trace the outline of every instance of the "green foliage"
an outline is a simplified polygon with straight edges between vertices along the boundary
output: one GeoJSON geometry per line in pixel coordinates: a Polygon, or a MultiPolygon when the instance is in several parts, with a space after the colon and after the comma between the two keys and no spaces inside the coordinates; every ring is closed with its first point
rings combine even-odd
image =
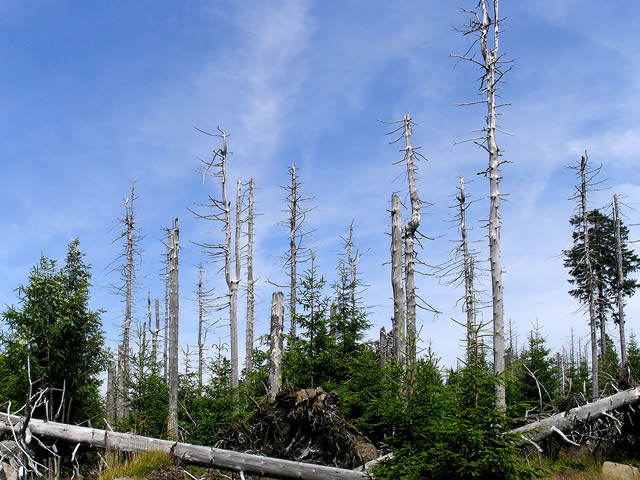
{"type": "Polygon", "coordinates": [[[530,478],[535,473],[527,467],[512,439],[504,434],[509,423],[507,417],[494,408],[494,391],[496,379],[482,362],[473,362],[451,374],[447,384],[443,383],[436,359],[432,357],[418,362],[415,394],[409,399],[403,420],[392,439],[397,461],[378,467],[374,475],[381,479],[463,479],[482,478],[503,479],[530,478]]]}
{"type": "Polygon", "coordinates": [[[540,329],[538,325],[529,332],[527,348],[521,354],[519,360],[512,365],[508,374],[507,386],[508,404],[513,406],[512,413],[517,416],[522,416],[528,411],[535,410],[538,414],[549,410],[553,405],[559,387],[558,370],[551,355],[551,350],[547,347],[545,338],[541,334],[540,329]]]}
{"type": "Polygon", "coordinates": [[[640,347],[638,343],[637,339],[633,331],[631,331],[628,342],[627,353],[628,363],[631,370],[632,374],[636,380],[640,379],[640,347]]]}
{"type": "MultiPolygon", "coordinates": [[[[72,424],[99,415],[101,407],[98,375],[106,365],[106,356],[103,348],[104,340],[99,313],[89,309],[90,266],[85,265],[77,238],[69,243],[64,267],[57,271],[55,261],[43,256],[31,271],[27,286],[18,286],[19,308],[10,307],[2,314],[8,328],[0,338],[3,350],[0,367],[9,373],[1,394],[19,404],[24,403],[29,387],[27,367],[27,357],[30,364],[32,381],[37,382],[36,388],[49,388],[49,419],[63,401],[62,420],[72,424]]],[[[33,412],[44,417],[43,412],[33,412]]]]}

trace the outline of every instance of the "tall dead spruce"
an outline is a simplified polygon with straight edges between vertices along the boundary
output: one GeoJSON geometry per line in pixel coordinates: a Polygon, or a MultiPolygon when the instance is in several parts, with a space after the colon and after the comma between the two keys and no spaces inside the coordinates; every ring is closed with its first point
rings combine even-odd
{"type": "Polygon", "coordinates": [[[619,207],[618,196],[614,194],[613,207],[615,226],[616,252],[617,270],[617,287],[618,293],[617,297],[618,319],[621,354],[621,362],[623,366],[627,366],[627,354],[625,334],[624,299],[624,293],[623,288],[624,280],[623,263],[622,248],[620,211],[619,207]]]}
{"type": "Polygon", "coordinates": [[[284,185],[280,187],[288,193],[285,199],[287,206],[288,219],[284,222],[289,228],[289,248],[285,255],[285,266],[289,264],[289,292],[290,336],[293,342],[296,336],[296,302],[297,280],[297,266],[298,262],[305,262],[308,258],[307,253],[301,256],[302,244],[303,240],[310,232],[305,229],[305,221],[307,214],[314,209],[305,207],[306,202],[312,199],[311,197],[302,197],[300,190],[302,185],[299,181],[297,175],[297,169],[294,163],[289,169],[291,180],[290,185],[284,185]]]}
{"type": "Polygon", "coordinates": [[[254,330],[255,285],[253,274],[254,221],[254,181],[252,177],[249,181],[247,221],[247,276],[246,319],[245,353],[246,361],[246,368],[247,372],[251,372],[253,368],[254,330]]]}
{"type": "Polygon", "coordinates": [[[582,221],[583,252],[582,262],[585,266],[585,277],[578,282],[586,287],[588,299],[589,322],[591,346],[592,399],[595,401],[599,396],[599,375],[597,329],[598,322],[596,308],[597,282],[594,270],[595,258],[590,246],[587,199],[588,199],[588,192],[601,168],[591,168],[586,152],[581,158],[579,164],[570,168],[576,171],[579,183],[575,188],[575,194],[569,199],[577,201],[578,214],[582,221]]]}
{"type": "Polygon", "coordinates": [[[131,372],[130,365],[131,350],[130,345],[133,302],[133,291],[136,273],[136,265],[134,259],[137,251],[139,236],[136,224],[134,211],[135,191],[135,182],[131,182],[130,196],[124,201],[125,215],[122,221],[123,227],[120,238],[126,238],[125,250],[123,255],[125,262],[122,266],[121,275],[124,282],[125,314],[121,347],[119,351],[119,362],[116,398],[116,404],[117,420],[123,420],[128,414],[128,394],[127,383],[131,372]]]}
{"type": "MultiPolygon", "coordinates": [[[[396,195],[392,195],[392,285],[394,293],[394,342],[399,342],[395,348],[396,356],[399,360],[406,354],[408,369],[409,382],[411,383],[415,375],[417,352],[416,308],[419,297],[416,292],[415,279],[417,256],[415,249],[416,244],[420,245],[419,239],[421,236],[418,231],[421,215],[420,210],[422,203],[419,197],[416,184],[417,160],[423,157],[412,144],[412,131],[414,124],[408,112],[399,122],[390,122],[401,125],[389,134],[400,132],[400,136],[391,143],[395,143],[404,138],[405,147],[401,150],[404,154],[403,159],[393,165],[406,165],[411,213],[410,217],[403,229],[404,237],[404,300],[402,296],[402,266],[400,265],[402,256],[402,247],[398,244],[401,233],[401,209],[400,198],[396,195]],[[406,333],[404,329],[404,311],[406,307],[406,333]]],[[[432,309],[423,299],[424,308],[432,309]]]]}
{"type": "Polygon", "coordinates": [[[209,171],[212,167],[218,170],[212,175],[220,179],[221,187],[221,200],[209,195],[209,204],[199,206],[210,209],[211,213],[200,214],[191,210],[197,217],[222,223],[224,232],[224,243],[198,243],[215,261],[222,259],[224,266],[225,279],[228,289],[227,300],[221,308],[229,307],[230,342],[231,350],[231,385],[235,388],[239,383],[237,319],[237,303],[241,261],[239,244],[240,230],[240,209],[241,183],[238,179],[237,191],[235,237],[235,271],[232,277],[231,262],[231,245],[232,241],[231,228],[231,203],[228,199],[226,186],[227,178],[227,135],[225,131],[218,128],[218,134],[214,134],[198,129],[201,133],[221,139],[222,143],[221,147],[214,151],[211,160],[204,161],[203,184],[209,171]]]}
{"type": "MultiPolygon", "coordinates": [[[[496,96],[502,76],[509,70],[500,68],[510,62],[499,55],[499,33],[501,22],[499,15],[499,0],[493,0],[493,13],[491,17],[487,0],[479,0],[476,11],[462,10],[470,15],[471,19],[463,31],[463,35],[471,35],[477,37],[473,45],[465,55],[451,55],[475,64],[481,72],[480,94],[487,98],[458,105],[487,104],[486,126],[482,130],[483,136],[469,139],[487,151],[489,158],[489,167],[483,173],[489,176],[490,184],[489,247],[492,293],[494,372],[496,376],[502,376],[504,369],[504,315],[503,292],[500,240],[500,201],[502,195],[499,190],[500,178],[499,167],[508,162],[500,160],[501,154],[496,141],[497,121],[497,109],[503,106],[496,103],[496,96]],[[480,47],[481,61],[468,54],[477,43],[480,47]]],[[[504,382],[496,382],[496,403],[498,408],[504,410],[506,406],[506,396],[504,382]]]]}
{"type": "Polygon", "coordinates": [[[179,235],[178,220],[176,217],[171,230],[170,255],[170,274],[169,315],[170,319],[169,338],[169,358],[168,377],[169,400],[168,423],[168,436],[173,439],[178,439],[178,415],[177,411],[178,401],[178,348],[179,338],[178,334],[179,324],[179,235]]]}

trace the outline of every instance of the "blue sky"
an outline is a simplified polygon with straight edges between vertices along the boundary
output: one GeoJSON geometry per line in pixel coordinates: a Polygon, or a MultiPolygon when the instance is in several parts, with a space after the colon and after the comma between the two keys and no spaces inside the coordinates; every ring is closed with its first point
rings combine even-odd
{"type": "MultiPolygon", "coordinates": [[[[488,214],[488,182],[475,174],[486,168],[487,154],[471,144],[453,145],[484,125],[484,109],[452,105],[477,99],[477,69],[448,55],[465,51],[469,42],[455,30],[467,20],[456,7],[473,8],[474,2],[369,1],[189,2],[24,2],[0,1],[0,54],[3,59],[0,156],[4,203],[3,247],[0,251],[0,303],[15,304],[15,290],[42,253],[62,259],[69,240],[78,236],[93,270],[92,306],[107,309],[102,318],[110,347],[116,344],[123,315],[120,300],[109,293],[108,285],[120,281],[108,268],[121,250],[116,227],[132,180],[137,181],[137,215],[143,234],[137,317],[143,319],[147,292],[162,297],[162,228],[179,216],[181,228],[181,344],[196,344],[194,289],[201,255],[190,242],[220,241],[217,229],[194,218],[186,209],[220,190],[213,184],[202,185],[198,158],[207,158],[218,145],[193,127],[213,131],[219,125],[230,134],[229,180],[255,178],[258,216],[256,228],[257,334],[266,333],[272,286],[265,281],[286,282],[280,256],[287,247],[281,185],[288,182],[287,167],[296,162],[306,195],[315,197],[308,225],[316,231],[307,245],[316,250],[320,268],[332,282],[343,236],[353,219],[356,245],[367,253],[359,265],[368,288],[362,299],[371,306],[372,338],[392,314],[388,259],[391,193],[406,195],[404,172],[391,164],[402,156],[385,135],[388,128],[376,119],[396,120],[409,110],[416,123],[414,141],[429,160],[420,166],[419,194],[433,205],[424,212],[420,230],[436,240],[426,243],[420,257],[429,264],[446,262],[456,236],[450,209],[459,175],[468,178],[468,194],[477,201],[471,209],[471,233],[482,258],[488,257],[482,221],[488,214]]],[[[502,101],[513,104],[502,112],[499,144],[507,160],[515,162],[504,167],[503,246],[505,313],[523,340],[529,328],[538,320],[553,349],[567,343],[572,326],[578,335],[586,335],[586,319],[567,292],[567,271],[562,267],[561,250],[569,246],[573,173],[567,169],[586,148],[594,164],[602,164],[606,190],[593,194],[590,207],[606,207],[614,192],[624,196],[627,223],[638,223],[640,188],[637,159],[640,154],[640,93],[639,12],[631,2],[537,1],[502,3],[501,14],[507,17],[500,50],[515,63],[503,86],[502,101]]],[[[418,279],[420,294],[443,313],[421,313],[422,336],[449,366],[456,362],[464,332],[449,319],[464,317],[456,301],[463,292],[432,277],[418,279]]],[[[208,265],[205,283],[221,294],[225,287],[216,265],[208,265]]],[[[640,299],[629,300],[628,324],[639,333],[640,299]]],[[[225,327],[209,333],[210,344],[225,339],[225,327]]]]}

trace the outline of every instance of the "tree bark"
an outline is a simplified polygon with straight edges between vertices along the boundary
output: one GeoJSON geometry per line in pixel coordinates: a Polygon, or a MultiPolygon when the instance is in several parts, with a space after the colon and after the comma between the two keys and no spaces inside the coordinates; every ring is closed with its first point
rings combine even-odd
{"type": "Polygon", "coordinates": [[[284,325],[284,296],[283,292],[274,292],[272,295],[271,320],[270,342],[271,346],[270,353],[269,382],[269,398],[273,400],[276,396],[280,389],[282,373],[281,374],[283,350],[283,337],[282,337],[284,325]]]}
{"type": "Polygon", "coordinates": [[[416,327],[416,297],[414,276],[416,255],[415,250],[415,242],[416,232],[420,223],[420,202],[416,186],[415,159],[412,143],[412,121],[408,112],[404,117],[405,154],[411,207],[411,216],[405,227],[405,248],[404,252],[405,268],[405,282],[407,329],[408,363],[409,383],[412,384],[415,376],[417,340],[416,327]]]}
{"type": "Polygon", "coordinates": [[[179,235],[178,220],[176,217],[171,231],[170,256],[170,325],[169,366],[168,370],[169,380],[168,385],[169,393],[168,432],[169,438],[178,439],[178,348],[179,338],[178,334],[179,322],[179,235]]]}
{"type": "Polygon", "coordinates": [[[253,270],[254,224],[254,181],[252,177],[249,181],[248,207],[247,220],[247,296],[246,319],[246,330],[245,347],[246,369],[250,373],[253,369],[254,330],[255,283],[254,285],[253,270]]]}
{"type": "Polygon", "coordinates": [[[235,274],[230,283],[230,317],[231,347],[231,384],[233,388],[238,387],[239,383],[238,341],[237,324],[237,306],[238,290],[240,278],[241,261],[240,252],[240,224],[241,196],[242,184],[240,179],[237,179],[237,185],[235,231],[235,274]]]}
{"type": "Polygon", "coordinates": [[[291,341],[295,342],[296,332],[296,300],[297,274],[296,270],[297,266],[297,251],[298,247],[296,233],[299,226],[297,226],[298,208],[298,199],[296,171],[296,165],[292,164],[290,171],[291,175],[290,206],[290,250],[289,252],[290,268],[290,331],[291,341]]]}
{"type": "Polygon", "coordinates": [[[549,436],[555,431],[554,428],[563,432],[569,431],[582,422],[595,420],[616,409],[629,405],[635,404],[640,401],[640,388],[633,388],[593,402],[550,417],[518,428],[510,431],[510,433],[522,435],[529,440],[534,442],[538,442],[549,436]]]}
{"type": "Polygon", "coordinates": [[[598,354],[596,302],[596,292],[589,239],[589,229],[587,207],[587,186],[586,171],[588,163],[588,158],[586,154],[581,157],[580,168],[580,210],[583,226],[584,248],[585,252],[584,257],[584,261],[587,268],[587,283],[589,302],[589,314],[590,324],[592,380],[592,399],[595,401],[599,396],[599,375],[598,354]]]}
{"type": "Polygon", "coordinates": [[[117,420],[117,392],[118,388],[117,381],[117,366],[118,362],[113,360],[109,362],[108,370],[106,403],[107,417],[108,421],[114,424],[117,420]]]}
{"type": "Polygon", "coordinates": [[[169,332],[169,311],[170,273],[170,262],[171,228],[167,228],[166,260],[165,258],[165,287],[164,310],[164,331],[163,354],[163,369],[165,382],[168,382],[168,354],[169,332]]]}
{"type": "Polygon", "coordinates": [[[160,317],[159,304],[159,300],[156,296],[155,301],[155,328],[152,333],[152,350],[153,372],[157,374],[158,362],[158,338],[160,330],[160,317]]]}
{"type": "Polygon", "coordinates": [[[617,285],[618,293],[617,297],[618,319],[620,342],[621,358],[621,362],[624,367],[627,363],[627,356],[625,332],[624,304],[623,293],[624,278],[622,253],[621,230],[621,224],[619,207],[617,195],[614,194],[614,209],[615,231],[616,247],[617,269],[617,285]]]}
{"type": "MultiPolygon", "coordinates": [[[[489,153],[490,204],[489,229],[490,266],[492,287],[494,374],[500,378],[504,371],[504,315],[503,292],[500,240],[501,223],[500,218],[500,205],[501,195],[499,191],[500,175],[499,170],[500,162],[499,158],[500,154],[496,139],[496,103],[495,99],[497,86],[499,80],[496,76],[496,70],[499,52],[499,0],[494,0],[493,22],[490,21],[486,0],[481,0],[482,14],[481,47],[485,68],[487,103],[486,147],[489,153]],[[493,24],[493,49],[488,48],[487,39],[492,22],[493,24]]],[[[496,406],[502,410],[506,409],[506,395],[504,383],[500,380],[496,385],[496,406]]]]}
{"type": "Polygon", "coordinates": [[[392,284],[394,308],[393,325],[394,351],[394,358],[399,363],[404,363],[406,358],[405,307],[405,299],[403,281],[403,267],[402,230],[401,207],[400,199],[397,195],[393,194],[391,211],[392,223],[391,248],[391,280],[392,284]]]}
{"type": "MultiPolygon", "coordinates": [[[[113,449],[130,452],[141,452],[151,450],[166,452],[183,461],[204,466],[276,478],[320,480],[355,480],[370,478],[367,474],[356,471],[279,459],[215,448],[188,444],[169,440],[163,440],[126,433],[114,432],[53,422],[47,422],[37,419],[30,419],[29,426],[33,435],[50,439],[58,439],[73,444],[80,444],[96,448],[113,449]]],[[[13,425],[19,424],[23,418],[0,413],[0,432],[10,433],[13,425]]]]}
{"type": "Polygon", "coordinates": [[[128,414],[127,406],[125,402],[125,396],[124,394],[126,386],[125,361],[126,356],[123,343],[118,346],[118,374],[116,395],[117,415],[116,417],[118,422],[122,422],[127,418],[128,414]]]}
{"type": "Polygon", "coordinates": [[[463,258],[463,271],[465,291],[464,296],[464,308],[466,316],[467,340],[467,359],[471,357],[472,346],[477,340],[475,337],[474,302],[473,279],[473,275],[470,254],[469,250],[466,223],[466,210],[468,206],[466,201],[465,190],[464,177],[460,177],[459,195],[457,196],[459,211],[459,225],[461,237],[461,243],[463,258]]]}
{"type": "Polygon", "coordinates": [[[198,384],[200,388],[202,388],[203,382],[204,354],[203,318],[204,302],[203,294],[202,275],[203,268],[201,262],[199,268],[198,293],[198,384]]]}

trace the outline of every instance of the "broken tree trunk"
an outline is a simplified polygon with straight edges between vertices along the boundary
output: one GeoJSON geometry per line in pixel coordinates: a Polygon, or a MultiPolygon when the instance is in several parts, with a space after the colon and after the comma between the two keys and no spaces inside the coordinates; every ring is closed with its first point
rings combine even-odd
{"type": "Polygon", "coordinates": [[[464,298],[464,308],[466,315],[467,341],[467,359],[471,358],[471,354],[473,346],[477,341],[475,333],[475,318],[473,279],[473,266],[468,244],[466,221],[466,211],[468,207],[465,194],[465,190],[464,177],[460,176],[459,195],[457,196],[459,211],[459,226],[461,237],[461,246],[463,257],[463,271],[465,291],[464,298]]]}
{"type": "Polygon", "coordinates": [[[282,372],[281,374],[283,350],[283,342],[284,306],[284,296],[283,292],[274,292],[272,296],[271,321],[270,344],[271,342],[269,376],[269,395],[270,399],[274,399],[279,391],[281,383],[282,372]]]}
{"type": "MultiPolygon", "coordinates": [[[[239,472],[253,473],[269,477],[317,480],[332,479],[361,479],[370,478],[366,474],[350,470],[278,459],[220,449],[140,436],[133,434],[114,432],[34,419],[30,419],[29,427],[33,435],[54,439],[59,439],[72,444],[80,444],[100,448],[111,448],[123,451],[136,452],[151,450],[164,451],[186,462],[239,472]]],[[[0,432],[10,433],[14,427],[22,421],[21,417],[0,413],[0,432]]]]}
{"type": "Polygon", "coordinates": [[[254,181],[252,177],[249,181],[247,224],[247,282],[246,315],[246,331],[245,346],[246,368],[247,372],[251,372],[253,368],[254,328],[255,285],[253,275],[254,216],[254,181]]]}
{"type": "Polygon", "coordinates": [[[543,440],[555,432],[567,432],[574,428],[583,422],[596,420],[603,416],[607,416],[610,412],[625,406],[634,404],[640,402],[640,387],[617,393],[611,396],[572,409],[567,412],[563,412],[533,423],[517,428],[508,433],[522,435],[527,441],[538,442],[543,440]]]}
{"type": "Polygon", "coordinates": [[[402,233],[401,204],[399,196],[393,194],[392,199],[391,215],[392,219],[391,250],[391,276],[393,295],[394,311],[393,322],[394,356],[395,360],[399,363],[403,363],[406,355],[405,336],[405,312],[402,259],[402,233]]]}
{"type": "Polygon", "coordinates": [[[169,361],[168,374],[169,378],[168,387],[169,391],[168,420],[167,430],[169,438],[178,439],[178,352],[179,300],[179,235],[178,220],[176,217],[171,232],[171,237],[170,250],[171,254],[170,263],[170,300],[169,305],[170,315],[170,324],[169,361]]]}

